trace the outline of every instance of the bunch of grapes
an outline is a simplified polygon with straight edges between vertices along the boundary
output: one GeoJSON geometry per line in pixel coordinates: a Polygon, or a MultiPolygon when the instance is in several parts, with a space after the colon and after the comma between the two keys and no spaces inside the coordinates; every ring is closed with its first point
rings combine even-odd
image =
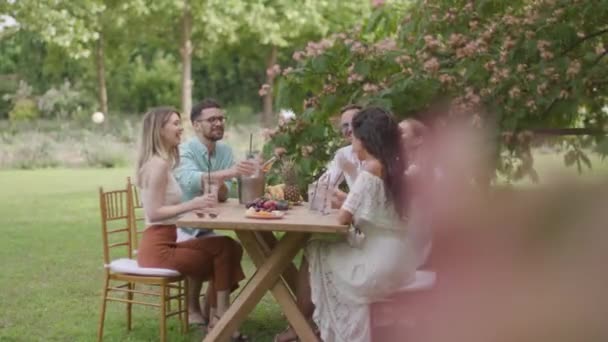
{"type": "Polygon", "coordinates": [[[246,204],[246,209],[253,208],[258,212],[261,211],[266,211],[270,212],[276,210],[287,210],[289,206],[288,201],[278,201],[269,199],[261,197],[247,203],[246,204]]]}

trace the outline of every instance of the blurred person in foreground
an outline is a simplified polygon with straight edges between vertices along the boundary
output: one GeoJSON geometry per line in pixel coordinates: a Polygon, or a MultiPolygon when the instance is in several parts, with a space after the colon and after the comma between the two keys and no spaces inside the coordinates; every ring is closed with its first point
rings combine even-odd
{"type": "Polygon", "coordinates": [[[608,260],[608,213],[605,209],[608,198],[608,184],[605,180],[592,183],[571,179],[534,187],[494,185],[482,192],[466,180],[477,174],[484,174],[490,162],[481,157],[486,147],[478,142],[492,132],[460,126],[449,126],[445,134],[437,138],[434,158],[442,159],[442,167],[446,174],[459,173],[461,177],[448,177],[442,182],[448,182],[444,188],[428,187],[430,201],[425,204],[433,210],[434,250],[431,263],[438,276],[438,284],[425,296],[405,295],[399,302],[394,302],[391,317],[396,323],[390,327],[372,327],[376,339],[381,341],[466,342],[608,341],[608,333],[605,320],[608,309],[605,292],[608,287],[608,272],[603,271],[608,260]]]}

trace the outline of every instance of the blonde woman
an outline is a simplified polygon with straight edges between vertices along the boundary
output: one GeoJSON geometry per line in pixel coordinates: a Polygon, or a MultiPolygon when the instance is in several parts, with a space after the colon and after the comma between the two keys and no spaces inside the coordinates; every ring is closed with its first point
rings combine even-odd
{"type": "MultiPolygon", "coordinates": [[[[155,108],[145,114],[137,165],[137,185],[141,190],[146,226],[138,251],[138,262],[140,266],[173,269],[189,277],[193,281],[212,281],[217,293],[217,316],[212,319],[212,324],[229,308],[229,293],[238,287],[238,283],[244,276],[240,263],[242,256],[242,249],[238,243],[226,236],[217,236],[204,239],[193,239],[176,244],[177,232],[176,222],[179,215],[192,210],[201,210],[213,206],[217,200],[212,194],[200,196],[186,202],[181,202],[181,189],[173,175],[173,170],[179,163],[178,147],[183,130],[180,114],[173,108],[155,108]]],[[[197,293],[189,293],[189,307],[198,307],[200,312],[197,293]]],[[[244,336],[237,334],[232,340],[242,340],[244,336]]]]}

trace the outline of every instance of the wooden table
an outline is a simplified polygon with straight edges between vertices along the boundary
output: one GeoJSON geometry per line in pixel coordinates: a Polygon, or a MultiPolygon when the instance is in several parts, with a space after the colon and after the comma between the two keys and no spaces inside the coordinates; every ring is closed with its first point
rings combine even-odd
{"type": "Polygon", "coordinates": [[[253,276],[241,291],[228,310],[204,339],[203,342],[227,341],[233,333],[260,301],[266,292],[270,291],[281,307],[287,319],[302,341],[317,341],[315,334],[305,318],[298,309],[294,299],[297,270],[292,260],[304,246],[313,233],[331,233],[346,234],[348,226],[338,225],[336,214],[323,215],[308,210],[308,205],[297,206],[289,210],[282,219],[268,220],[246,218],[244,205],[239,204],[237,200],[232,199],[219,205],[219,216],[215,218],[206,217],[200,218],[193,213],[187,214],[178,221],[178,226],[222,230],[234,230],[244,249],[248,253],[257,269],[253,276]],[[275,236],[274,231],[286,232],[279,241],[275,236]]]}

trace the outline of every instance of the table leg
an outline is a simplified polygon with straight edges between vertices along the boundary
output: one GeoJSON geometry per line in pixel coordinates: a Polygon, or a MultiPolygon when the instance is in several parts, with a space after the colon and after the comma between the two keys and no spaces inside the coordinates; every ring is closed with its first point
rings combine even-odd
{"type": "MultiPolygon", "coordinates": [[[[268,256],[275,247],[278,242],[276,237],[273,232],[256,232],[255,234],[259,237],[258,241],[262,242],[264,246],[265,255],[268,256]]],[[[293,263],[288,265],[282,276],[285,281],[294,295],[296,294],[296,287],[298,270],[293,263]]]]}
{"type": "MultiPolygon", "coordinates": [[[[229,340],[231,335],[254,308],[268,290],[273,287],[283,270],[287,267],[298,252],[305,244],[309,237],[308,233],[294,233],[285,234],[271,254],[258,269],[247,285],[243,289],[227,311],[220,319],[211,331],[204,338],[203,342],[217,342],[229,340]]],[[[244,236],[250,235],[251,239],[246,238],[243,242],[243,246],[247,252],[254,249],[259,244],[252,233],[242,232],[237,233],[244,236]]]]}
{"type": "MultiPolygon", "coordinates": [[[[287,319],[295,331],[302,341],[316,341],[318,340],[306,317],[302,314],[294,300],[292,293],[283,279],[279,279],[271,289],[271,292],[281,307],[287,319]]],[[[260,267],[265,263],[266,255],[264,248],[258,240],[250,241],[253,237],[248,234],[240,235],[238,232],[237,235],[243,244],[250,246],[247,251],[256,267],[260,267]]]]}

